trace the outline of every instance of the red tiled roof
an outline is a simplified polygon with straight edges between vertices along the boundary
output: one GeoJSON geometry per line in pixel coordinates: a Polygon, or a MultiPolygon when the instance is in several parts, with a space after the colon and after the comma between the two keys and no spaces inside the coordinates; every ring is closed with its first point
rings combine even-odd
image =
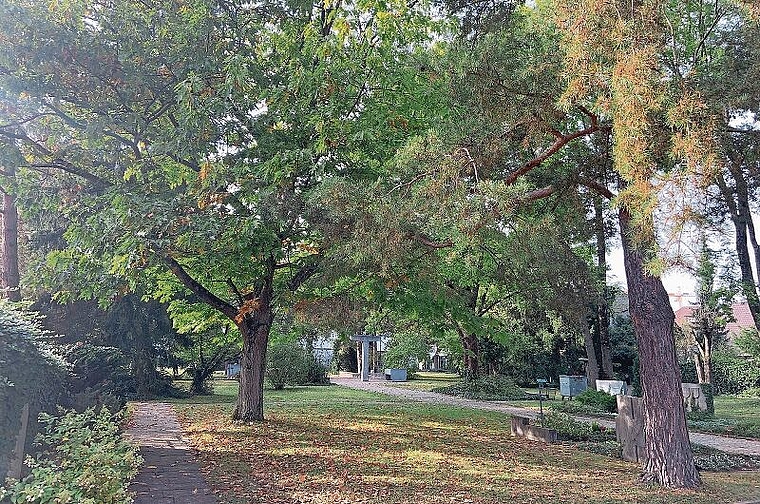
{"type": "Polygon", "coordinates": [[[756,327],[747,303],[742,303],[740,304],[733,304],[732,309],[735,320],[735,322],[731,322],[727,324],[726,328],[729,333],[739,333],[743,329],[756,327]]]}
{"type": "MultiPolygon", "coordinates": [[[[729,334],[738,334],[743,329],[756,327],[747,303],[734,303],[732,306],[733,315],[736,321],[727,323],[726,329],[729,334]]],[[[696,306],[685,306],[675,311],[675,321],[680,327],[684,324],[692,314],[696,306]]]]}

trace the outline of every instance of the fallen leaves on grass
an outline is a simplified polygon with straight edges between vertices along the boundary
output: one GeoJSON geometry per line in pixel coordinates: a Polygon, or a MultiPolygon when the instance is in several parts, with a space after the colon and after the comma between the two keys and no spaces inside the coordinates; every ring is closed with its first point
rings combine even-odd
{"type": "Polygon", "coordinates": [[[568,445],[548,445],[510,438],[508,418],[501,414],[464,412],[454,408],[425,406],[415,403],[378,401],[375,395],[367,394],[357,401],[357,394],[338,387],[321,387],[319,392],[279,394],[270,402],[265,423],[244,426],[230,422],[230,403],[177,406],[181,419],[210,482],[223,503],[316,504],[470,503],[474,504],[583,503],[684,503],[693,504],[731,502],[759,496],[760,473],[745,473],[737,479],[710,474],[705,490],[697,492],[673,492],[636,483],[639,469],[633,464],[582,451],[568,445]]]}

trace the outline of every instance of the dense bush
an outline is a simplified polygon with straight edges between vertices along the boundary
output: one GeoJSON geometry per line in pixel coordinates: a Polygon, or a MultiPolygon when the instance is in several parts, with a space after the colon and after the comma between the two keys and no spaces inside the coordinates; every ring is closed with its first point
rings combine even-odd
{"type": "Polygon", "coordinates": [[[308,352],[305,357],[306,372],[305,375],[305,382],[298,384],[317,385],[329,385],[330,381],[328,375],[328,368],[324,365],[310,352],[308,352]]]}
{"type": "Polygon", "coordinates": [[[723,350],[713,354],[712,380],[715,394],[737,394],[749,389],[756,387],[760,387],[760,366],[755,362],[739,356],[734,352],[729,350],[723,350]]]}
{"type": "MultiPolygon", "coordinates": [[[[46,335],[35,320],[27,314],[16,309],[5,303],[0,302],[0,406],[0,475],[6,474],[8,466],[8,458],[13,448],[21,423],[21,412],[25,404],[29,402],[32,419],[42,410],[53,410],[63,394],[67,383],[68,375],[64,361],[55,353],[46,341],[46,335]]],[[[29,431],[34,431],[33,424],[29,431]]]]}
{"type": "Polygon", "coordinates": [[[487,376],[471,380],[466,379],[446,387],[441,387],[433,389],[432,391],[448,395],[470,399],[483,400],[518,400],[525,399],[526,395],[524,391],[515,385],[514,381],[509,378],[501,376],[487,376]]]}
{"type": "Polygon", "coordinates": [[[615,396],[602,391],[598,391],[590,389],[587,389],[574,398],[578,401],[578,402],[585,405],[599,410],[603,412],[614,413],[617,409],[617,400],[615,396]]]}
{"type": "Polygon", "coordinates": [[[746,389],[739,394],[741,397],[752,398],[760,398],[760,387],[751,387],[746,389]]]}
{"type": "Polygon", "coordinates": [[[48,504],[122,504],[131,502],[127,489],[129,481],[136,474],[141,461],[136,448],[121,439],[119,433],[118,418],[104,408],[98,413],[92,407],[81,413],[69,411],[57,416],[40,414],[40,422],[45,425],[44,433],[37,437],[43,451],[35,458],[27,457],[26,464],[32,472],[20,482],[11,482],[8,488],[0,489],[0,500],[4,498],[13,503],[48,504]]]}
{"type": "Polygon", "coordinates": [[[423,337],[420,334],[408,332],[401,332],[394,336],[388,349],[383,358],[385,368],[393,368],[406,369],[408,377],[412,378],[415,372],[419,370],[418,365],[419,362],[424,362],[428,355],[430,348],[423,337]]]}
{"type": "Polygon", "coordinates": [[[608,429],[594,422],[591,423],[577,420],[570,415],[565,413],[552,411],[544,416],[544,427],[555,430],[558,435],[558,439],[568,441],[586,441],[603,442],[615,440],[615,433],[614,429],[608,429]]]}
{"type": "Polygon", "coordinates": [[[276,390],[282,389],[286,385],[303,385],[310,384],[319,385],[330,384],[327,375],[327,368],[317,361],[312,352],[301,347],[298,343],[290,341],[275,341],[270,346],[268,352],[265,375],[272,388],[276,390]]]}
{"type": "Polygon", "coordinates": [[[591,416],[612,417],[613,414],[596,406],[587,405],[576,401],[551,401],[549,404],[549,408],[554,411],[560,412],[572,415],[583,416],[591,416]]]}

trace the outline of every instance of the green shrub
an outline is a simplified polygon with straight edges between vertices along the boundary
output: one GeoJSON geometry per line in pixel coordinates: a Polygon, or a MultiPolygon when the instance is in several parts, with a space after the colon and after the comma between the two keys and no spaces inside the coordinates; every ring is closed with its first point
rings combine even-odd
{"type": "Polygon", "coordinates": [[[268,352],[265,375],[273,389],[278,390],[283,389],[285,385],[325,385],[330,383],[327,374],[327,368],[316,359],[312,352],[300,346],[297,342],[281,340],[271,343],[268,352]]]}
{"type": "Polygon", "coordinates": [[[552,411],[545,415],[544,422],[544,427],[555,430],[558,435],[558,439],[568,441],[586,441],[603,442],[615,440],[615,433],[614,429],[609,429],[594,422],[585,422],[574,419],[571,415],[556,411],[552,411]]]}
{"type": "Polygon", "coordinates": [[[605,392],[587,389],[574,398],[582,404],[592,407],[604,412],[614,413],[617,409],[617,401],[616,397],[605,392]]]}
{"type": "Polygon", "coordinates": [[[306,365],[305,381],[299,384],[310,385],[329,385],[330,381],[328,375],[328,368],[324,365],[309,351],[305,356],[305,367],[306,365]]]}
{"type": "Polygon", "coordinates": [[[296,342],[286,341],[279,341],[271,344],[268,350],[265,375],[274,390],[281,390],[286,385],[294,385],[305,381],[305,373],[304,350],[296,342]]]}
{"type": "Polygon", "coordinates": [[[469,399],[484,400],[521,400],[526,398],[525,392],[515,385],[514,381],[509,378],[501,376],[489,376],[478,378],[474,380],[463,380],[449,386],[436,388],[431,391],[469,399]]]}
{"type": "MultiPolygon", "coordinates": [[[[52,347],[47,341],[48,336],[40,327],[38,322],[31,314],[22,311],[4,302],[0,302],[0,406],[0,466],[0,475],[5,475],[8,468],[8,456],[12,451],[21,423],[21,413],[25,404],[29,403],[31,418],[36,418],[38,412],[44,410],[53,411],[56,405],[61,399],[68,384],[68,372],[66,364],[59,355],[54,353],[52,347]]],[[[31,421],[30,432],[37,428],[31,421]]]]}
{"type": "Polygon", "coordinates": [[[588,405],[575,401],[551,401],[548,405],[551,410],[566,413],[571,415],[588,416],[605,416],[609,417],[613,416],[612,414],[595,406],[588,405]]]}
{"type": "Polygon", "coordinates": [[[715,394],[739,394],[746,390],[756,387],[760,387],[760,367],[757,363],[742,357],[737,356],[733,351],[720,351],[713,354],[712,380],[715,394]]]}
{"type": "Polygon", "coordinates": [[[751,387],[746,389],[739,394],[740,397],[749,398],[760,398],[760,387],[751,387]]]}
{"type": "Polygon", "coordinates": [[[699,470],[716,472],[723,471],[756,470],[760,469],[760,456],[727,453],[711,448],[702,445],[692,444],[692,448],[694,457],[695,464],[699,470]]]}
{"type": "Polygon", "coordinates": [[[37,437],[43,451],[35,458],[28,457],[25,463],[32,472],[20,482],[9,481],[9,487],[0,489],[0,501],[4,497],[12,503],[49,504],[124,504],[132,501],[127,491],[128,484],[142,462],[135,447],[121,439],[119,432],[119,418],[104,408],[97,412],[91,408],[81,413],[67,411],[58,416],[40,414],[40,421],[44,426],[44,433],[37,437]]]}

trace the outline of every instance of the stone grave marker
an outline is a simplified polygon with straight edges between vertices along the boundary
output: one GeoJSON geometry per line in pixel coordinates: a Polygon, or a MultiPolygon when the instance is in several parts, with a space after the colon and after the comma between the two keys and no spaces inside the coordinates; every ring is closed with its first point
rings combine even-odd
{"type": "Polygon", "coordinates": [[[617,395],[617,404],[618,414],[616,420],[616,436],[617,440],[622,446],[622,455],[625,460],[642,463],[645,463],[645,448],[643,403],[643,399],[637,397],[617,395]]]}

